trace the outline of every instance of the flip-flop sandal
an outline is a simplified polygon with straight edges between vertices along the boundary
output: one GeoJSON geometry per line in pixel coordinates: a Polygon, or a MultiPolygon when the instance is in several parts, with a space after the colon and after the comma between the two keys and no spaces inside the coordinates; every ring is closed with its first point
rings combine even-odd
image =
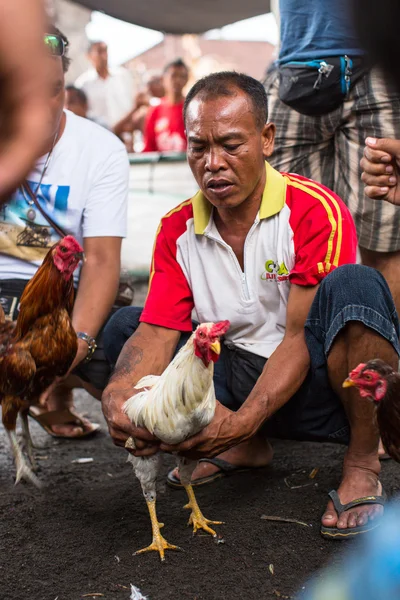
{"type": "Polygon", "coordinates": [[[31,406],[28,415],[34,420],[50,435],[55,438],[76,439],[82,439],[93,435],[100,429],[100,425],[96,423],[91,423],[89,427],[82,417],[72,409],[67,408],[65,409],[52,411],[40,412],[38,408],[39,407],[31,406]],[[52,429],[52,425],[66,425],[68,424],[75,425],[82,428],[82,433],[78,435],[67,435],[55,433],[52,429]]]}
{"type": "MultiPolygon", "coordinates": [[[[230,475],[234,473],[243,472],[251,470],[256,470],[265,467],[242,467],[234,465],[220,458],[203,458],[198,461],[199,463],[204,462],[212,464],[216,466],[221,470],[211,475],[194,480],[191,486],[196,487],[207,484],[230,475]]],[[[173,488],[183,488],[180,480],[173,474],[176,467],[168,473],[166,481],[169,486],[173,488]]]]}
{"type": "MultiPolygon", "coordinates": [[[[368,523],[364,525],[351,528],[340,529],[336,527],[327,527],[321,524],[321,535],[326,538],[339,540],[352,538],[358,535],[366,533],[378,527],[381,519],[380,518],[368,523]]],[[[387,497],[382,488],[382,495],[378,496],[369,496],[356,499],[346,504],[341,503],[338,493],[334,489],[328,494],[332,501],[335,509],[339,517],[346,511],[362,505],[373,504],[378,504],[385,506],[387,497]]]]}

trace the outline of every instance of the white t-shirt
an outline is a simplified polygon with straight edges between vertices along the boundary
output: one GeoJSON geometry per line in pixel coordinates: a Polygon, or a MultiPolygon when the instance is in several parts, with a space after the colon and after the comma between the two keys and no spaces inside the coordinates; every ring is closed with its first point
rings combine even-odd
{"type": "Polygon", "coordinates": [[[94,117],[105,123],[107,127],[111,128],[129,112],[133,108],[134,98],[134,86],[132,77],[130,73],[126,68],[119,67],[114,69],[109,69],[109,75],[106,79],[100,78],[95,69],[91,69],[79,76],[75,83],[76,87],[82,89],[87,95],[89,106],[89,114],[94,117]]]}
{"type": "MultiPolygon", "coordinates": [[[[45,212],[64,230],[74,236],[81,243],[86,237],[125,237],[127,225],[127,202],[129,175],[129,163],[125,147],[116,136],[102,127],[69,111],[65,111],[66,125],[62,136],[55,146],[45,175],[36,195],[45,212]]],[[[35,206],[30,204],[19,187],[10,200],[0,207],[0,279],[29,279],[33,276],[48,250],[60,238],[35,206]]],[[[32,190],[36,192],[47,155],[38,160],[34,170],[27,178],[32,190]]]]}

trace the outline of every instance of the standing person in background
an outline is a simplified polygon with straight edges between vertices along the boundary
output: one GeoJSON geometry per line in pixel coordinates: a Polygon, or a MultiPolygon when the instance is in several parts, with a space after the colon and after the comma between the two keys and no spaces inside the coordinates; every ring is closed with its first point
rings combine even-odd
{"type": "Polygon", "coordinates": [[[87,118],[92,121],[102,126],[107,128],[105,122],[98,118],[88,115],[88,109],[89,111],[87,97],[84,91],[72,85],[68,85],[65,89],[65,103],[64,108],[83,118],[87,118]]]}
{"type": "Polygon", "coordinates": [[[161,74],[152,73],[148,75],[146,89],[138,93],[135,98],[133,109],[113,127],[113,131],[119,138],[125,142],[128,152],[141,151],[143,146],[142,138],[144,133],[146,118],[150,107],[159,105],[162,98],[165,94],[163,82],[163,78],[161,74]],[[139,134],[136,137],[135,133],[139,134]]]}
{"type": "MultiPolygon", "coordinates": [[[[361,179],[362,169],[359,164],[363,154],[365,138],[400,138],[400,93],[385,80],[377,68],[370,68],[365,59],[363,47],[354,31],[350,3],[345,0],[311,0],[303,5],[295,0],[280,0],[281,44],[278,65],[267,77],[266,85],[269,101],[269,119],[276,124],[277,132],[275,150],[270,162],[278,170],[296,173],[315,180],[334,190],[348,205],[355,221],[363,264],[376,268],[382,273],[388,282],[397,305],[400,310],[400,208],[392,204],[376,202],[367,197],[361,179]]],[[[385,14],[380,5],[375,5],[376,11],[385,14]]],[[[370,36],[376,41],[372,30],[370,36]]]]}
{"type": "Polygon", "coordinates": [[[187,145],[183,116],[183,107],[185,98],[183,94],[183,90],[188,81],[189,72],[187,66],[180,58],[168,64],[165,68],[163,80],[165,92],[165,96],[158,105],[150,109],[147,115],[144,136],[144,145],[143,152],[159,151],[158,152],[168,151],[185,152],[187,145]]]}
{"type": "Polygon", "coordinates": [[[134,92],[134,85],[131,75],[128,70],[122,67],[110,68],[108,64],[108,49],[106,44],[101,41],[92,41],[89,46],[88,55],[89,60],[92,64],[93,68],[80,75],[76,81],[75,86],[82,89],[85,93],[88,99],[89,109],[89,116],[99,120],[103,123],[110,129],[131,110],[133,102],[134,92]]]}
{"type": "Polygon", "coordinates": [[[20,0],[14,3],[7,0],[0,0],[1,15],[0,24],[0,80],[0,200],[4,199],[9,191],[13,189],[27,173],[34,163],[38,152],[46,137],[47,111],[45,103],[46,90],[45,51],[43,40],[45,27],[43,3],[38,0],[20,0]],[[15,39],[18,31],[18,40],[15,39]]]}

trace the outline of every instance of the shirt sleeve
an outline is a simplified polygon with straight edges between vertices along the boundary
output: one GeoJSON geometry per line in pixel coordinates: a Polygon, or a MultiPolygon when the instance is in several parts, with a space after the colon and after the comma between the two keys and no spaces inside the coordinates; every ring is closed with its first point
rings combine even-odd
{"type": "Polygon", "coordinates": [[[310,193],[302,192],[296,201],[297,208],[293,208],[290,220],[294,235],[295,263],[290,273],[289,278],[292,283],[305,286],[315,286],[328,274],[338,266],[356,262],[357,237],[353,220],[349,211],[340,198],[335,194],[323,186],[312,183],[310,187],[310,193]]]}
{"type": "Polygon", "coordinates": [[[140,321],[179,331],[192,331],[191,315],[194,305],[192,293],[181,267],[176,258],[176,236],[168,235],[162,223],[161,224],[155,240],[148,295],[140,321]]]}
{"type": "Polygon", "coordinates": [[[142,152],[153,152],[157,151],[157,148],[155,132],[155,125],[158,111],[158,107],[156,106],[154,107],[150,107],[146,118],[144,133],[144,146],[142,152]]]}
{"type": "Polygon", "coordinates": [[[125,237],[127,232],[127,207],[129,176],[129,162],[126,151],[122,144],[118,143],[118,147],[111,152],[102,164],[96,168],[96,174],[83,211],[83,220],[82,229],[84,238],[91,237],[125,237]]]}

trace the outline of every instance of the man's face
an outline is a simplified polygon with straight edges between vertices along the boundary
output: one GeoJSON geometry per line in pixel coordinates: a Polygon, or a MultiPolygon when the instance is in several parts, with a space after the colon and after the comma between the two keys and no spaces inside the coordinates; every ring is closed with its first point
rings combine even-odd
{"type": "Polygon", "coordinates": [[[102,43],[97,43],[92,46],[88,54],[89,59],[96,70],[101,70],[107,68],[108,64],[108,49],[106,43],[100,42],[102,43]]]}
{"type": "Polygon", "coordinates": [[[188,72],[185,66],[171,66],[165,73],[163,77],[163,81],[166,94],[170,93],[180,95],[188,80],[188,72]]]}
{"type": "Polygon", "coordinates": [[[51,56],[46,58],[48,71],[48,105],[49,112],[48,114],[49,128],[52,138],[59,129],[65,101],[64,76],[61,57],[55,57],[51,56]]]}
{"type": "Polygon", "coordinates": [[[78,116],[86,118],[87,114],[87,103],[82,100],[79,96],[75,90],[66,90],[65,95],[65,108],[69,110],[78,116]]]}
{"type": "Polygon", "coordinates": [[[189,104],[186,116],[186,132],[188,140],[188,162],[195,178],[202,192],[212,205],[218,208],[235,208],[263,187],[265,172],[265,158],[272,154],[274,142],[275,128],[273,124],[265,125],[262,130],[256,125],[253,106],[250,98],[244,92],[235,89],[235,96],[225,96],[209,99],[197,96],[189,104]]]}

